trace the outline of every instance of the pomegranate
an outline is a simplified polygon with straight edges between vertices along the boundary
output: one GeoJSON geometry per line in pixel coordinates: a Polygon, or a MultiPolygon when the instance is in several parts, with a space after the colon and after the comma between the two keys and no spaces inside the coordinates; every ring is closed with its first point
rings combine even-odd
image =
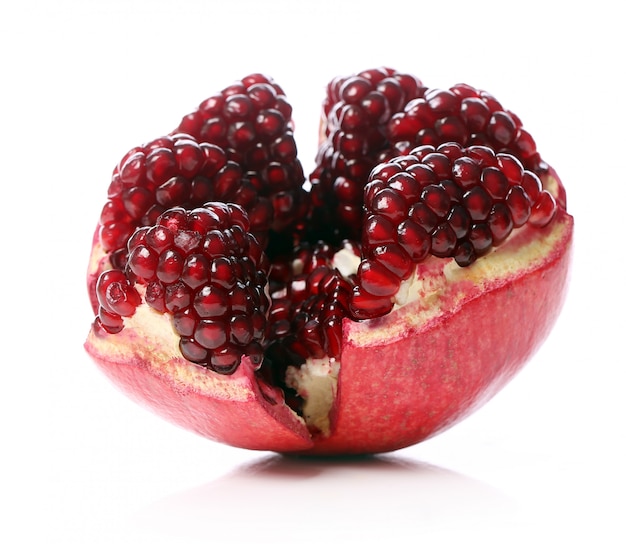
{"type": "Polygon", "coordinates": [[[167,135],[130,150],[115,168],[93,243],[87,281],[95,316],[85,347],[100,369],[128,395],[172,422],[214,440],[242,448],[312,455],[362,454],[392,451],[426,440],[471,413],[503,387],[540,346],[557,318],[566,294],[574,223],[567,211],[564,187],[554,170],[541,157],[519,118],[487,93],[462,84],[447,90],[428,90],[418,78],[384,67],[332,80],[324,102],[317,160],[307,191],[293,136],[291,109],[281,88],[270,78],[254,73],[206,100],[167,135]]]}

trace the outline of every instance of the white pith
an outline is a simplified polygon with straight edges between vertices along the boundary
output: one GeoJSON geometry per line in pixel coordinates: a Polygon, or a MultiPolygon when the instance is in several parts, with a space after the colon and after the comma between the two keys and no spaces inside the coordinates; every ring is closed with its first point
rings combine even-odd
{"type": "Polygon", "coordinates": [[[298,391],[303,400],[303,416],[308,428],[316,432],[320,432],[324,435],[328,435],[330,431],[329,413],[334,403],[337,392],[337,385],[340,362],[332,358],[325,357],[321,359],[309,359],[300,367],[288,366],[286,372],[286,385],[298,391]]]}

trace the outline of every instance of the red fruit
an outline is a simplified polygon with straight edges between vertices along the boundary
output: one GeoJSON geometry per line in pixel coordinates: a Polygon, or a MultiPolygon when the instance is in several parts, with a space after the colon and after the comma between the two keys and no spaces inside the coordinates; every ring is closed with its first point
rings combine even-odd
{"type": "MultiPolygon", "coordinates": [[[[558,315],[566,292],[574,222],[565,210],[564,187],[552,169],[544,164],[535,172],[527,169],[527,139],[505,154],[498,146],[514,147],[518,120],[484,92],[478,97],[468,85],[428,93],[428,99],[412,105],[443,137],[454,140],[467,129],[487,134],[481,145],[425,144],[394,157],[382,142],[378,160],[365,178],[331,172],[323,191],[315,192],[308,225],[286,199],[283,210],[295,212],[295,221],[270,225],[270,218],[285,195],[298,195],[294,186],[273,197],[261,224],[257,207],[268,184],[289,178],[289,169],[264,163],[270,151],[264,145],[291,124],[291,111],[277,85],[257,74],[225,89],[183,120],[213,142],[172,147],[172,135],[133,151],[118,170],[101,217],[103,236],[94,237],[88,280],[95,317],[85,347],[99,367],[128,395],[173,422],[209,438],[239,447],[314,455],[375,453],[395,450],[429,438],[472,412],[500,389],[539,347],[558,315]],[[145,203],[167,193],[181,199],[190,178],[206,167],[206,150],[226,170],[219,180],[195,186],[209,188],[220,198],[199,204],[184,200],[157,212],[145,203]],[[331,217],[327,190],[346,202],[357,195],[338,217],[331,217]],[[234,193],[247,198],[237,204],[227,188],[238,178],[249,190],[234,193]],[[341,240],[348,215],[359,238],[341,240]],[[242,164],[267,164],[260,179],[242,164]]],[[[365,148],[384,134],[383,122],[406,98],[406,88],[417,89],[416,79],[381,68],[330,83],[325,107],[325,132],[340,155],[365,148]],[[362,128],[367,126],[380,132],[371,141],[362,128]]]]}

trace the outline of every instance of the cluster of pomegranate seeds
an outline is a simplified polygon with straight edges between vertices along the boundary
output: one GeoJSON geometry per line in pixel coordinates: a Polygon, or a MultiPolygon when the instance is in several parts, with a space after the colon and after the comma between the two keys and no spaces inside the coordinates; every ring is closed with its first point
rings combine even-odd
{"type": "Polygon", "coordinates": [[[344,318],[349,317],[349,303],[353,286],[350,278],[346,278],[334,267],[333,258],[338,250],[350,252],[358,257],[358,245],[345,240],[337,249],[323,242],[309,244],[305,242],[298,246],[289,254],[273,260],[271,269],[269,287],[271,306],[268,318],[268,331],[264,362],[259,374],[269,383],[276,384],[283,390],[286,403],[297,412],[301,413],[301,397],[285,383],[287,367],[299,367],[311,358],[340,360],[342,345],[342,323],[344,318]]]}
{"type": "Polygon", "coordinates": [[[309,195],[303,188],[305,178],[301,164],[297,156],[297,149],[293,133],[292,110],[281,87],[270,78],[260,74],[251,74],[203,101],[195,111],[183,117],[176,131],[191,134],[199,141],[213,144],[225,149],[229,159],[242,166],[245,178],[254,187],[259,198],[269,201],[272,214],[269,226],[278,233],[300,224],[308,213],[309,195]]]}
{"type": "MultiPolygon", "coordinates": [[[[290,359],[303,361],[309,358],[340,358],[341,353],[342,319],[347,316],[353,284],[334,267],[333,260],[336,250],[324,242],[319,242],[313,245],[304,244],[296,248],[292,254],[281,262],[273,263],[273,269],[270,278],[270,294],[272,302],[269,318],[270,328],[269,339],[273,342],[278,342],[293,355],[290,359]]],[[[355,253],[359,251],[351,244],[345,241],[341,249],[355,253]]]]}
{"type": "Polygon", "coordinates": [[[466,84],[457,84],[448,89],[430,89],[422,96],[408,102],[402,110],[394,115],[388,124],[387,133],[395,155],[402,155],[419,145],[429,144],[436,146],[446,142],[457,142],[464,146],[477,145],[486,145],[498,152],[508,152],[519,158],[527,169],[540,173],[543,164],[533,139],[520,120],[514,113],[506,109],[490,94],[466,84]]]}
{"type": "Polygon", "coordinates": [[[123,269],[127,258],[126,244],[136,228],[153,225],[161,213],[172,207],[179,206],[192,209],[209,201],[219,201],[236,203],[244,207],[248,213],[252,232],[263,242],[269,229],[273,211],[270,203],[259,198],[255,187],[244,176],[240,165],[228,159],[226,152],[218,146],[206,143],[200,143],[188,134],[178,133],[156,139],[144,145],[131,149],[114,169],[108,192],[108,199],[102,210],[100,218],[100,239],[104,249],[110,253],[110,261],[113,267],[123,269]]]}
{"type": "Polygon", "coordinates": [[[380,67],[329,82],[323,108],[324,129],[308,193],[293,134],[292,111],[282,89],[271,78],[253,73],[202,102],[171,134],[130,150],[114,170],[100,221],[100,239],[112,269],[102,272],[95,288],[99,306],[96,324],[107,333],[119,333],[142,302],[169,316],[180,339],[180,352],[187,360],[226,375],[235,371],[244,355],[260,376],[285,390],[288,403],[297,410],[300,402],[284,382],[286,366],[301,366],[308,359],[341,359],[342,319],[373,319],[393,310],[402,282],[410,278],[418,264],[430,256],[455,259],[459,266],[468,266],[526,223],[540,228],[550,222],[558,205],[537,176],[545,168],[534,142],[517,117],[487,93],[461,83],[446,90],[426,89],[416,77],[380,67]],[[335,258],[340,250],[352,253],[349,266],[336,268],[335,258]]]}
{"type": "Polygon", "coordinates": [[[354,318],[365,319],[383,315],[391,310],[402,281],[414,273],[414,266],[430,255],[438,257],[453,257],[459,266],[467,266],[505,240],[513,229],[529,223],[540,228],[550,222],[556,211],[557,205],[552,195],[543,189],[537,174],[525,169],[520,160],[510,154],[494,152],[492,148],[484,146],[463,147],[453,142],[438,146],[426,145],[417,147],[407,155],[394,158],[374,168],[364,191],[365,216],[362,240],[362,258],[357,274],[351,308],[354,318]]]}
{"type": "Polygon", "coordinates": [[[113,269],[103,272],[99,277],[96,286],[96,294],[99,305],[98,314],[96,318],[96,323],[103,328],[106,332],[114,334],[120,332],[124,326],[123,317],[130,317],[134,314],[137,307],[141,302],[141,298],[134,286],[132,281],[120,270],[113,269]]]}
{"type": "Polygon", "coordinates": [[[255,237],[249,231],[249,220],[245,211],[238,205],[212,202],[190,211],[180,207],[169,209],[159,216],[154,225],[138,228],[128,242],[128,260],[125,273],[115,270],[103,273],[99,281],[98,296],[101,307],[99,321],[107,332],[119,332],[124,323],[120,318],[130,316],[141,301],[137,293],[137,284],[144,286],[144,301],[158,312],[171,314],[174,328],[180,337],[180,350],[186,359],[226,375],[235,371],[243,355],[247,355],[256,371],[262,363],[269,301],[265,293],[269,271],[269,261],[255,237]],[[121,300],[111,302],[114,297],[121,300]]]}
{"type": "Polygon", "coordinates": [[[401,111],[410,100],[423,95],[424,89],[420,80],[411,75],[399,73],[386,67],[364,71],[346,78],[337,78],[329,83],[323,107],[325,118],[325,139],[320,145],[316,160],[316,166],[310,177],[315,212],[322,216],[316,219],[321,224],[338,222],[343,234],[352,235],[358,232],[362,217],[363,189],[370,171],[380,160],[381,154],[390,148],[386,133],[386,126],[394,113],[401,111]]]}

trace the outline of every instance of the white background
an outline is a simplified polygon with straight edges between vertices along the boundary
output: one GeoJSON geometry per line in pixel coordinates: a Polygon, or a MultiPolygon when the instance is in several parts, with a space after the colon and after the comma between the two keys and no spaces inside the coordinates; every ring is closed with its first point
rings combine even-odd
{"type": "Polygon", "coordinates": [[[110,1],[54,1],[3,3],[0,9],[0,139],[1,229],[0,304],[4,318],[0,378],[0,499],[0,542],[46,543],[415,542],[624,542],[626,381],[624,267],[625,138],[624,59],[626,44],[616,2],[523,2],[510,7],[503,2],[372,2],[110,1]],[[440,437],[396,453],[354,463],[287,460],[269,453],[249,452],[215,444],[167,424],[125,399],[94,367],[81,348],[92,318],[83,284],[91,235],[104,199],[112,167],[130,147],[167,132],[203,99],[250,72],[267,72],[283,86],[293,105],[301,158],[308,172],[313,162],[319,107],[327,80],[381,64],[417,74],[431,88],[463,82],[488,90],[520,115],[546,159],[554,165],[568,188],[570,210],[576,220],[575,258],[568,300],[552,335],[522,373],[484,408],[440,437]]]}

